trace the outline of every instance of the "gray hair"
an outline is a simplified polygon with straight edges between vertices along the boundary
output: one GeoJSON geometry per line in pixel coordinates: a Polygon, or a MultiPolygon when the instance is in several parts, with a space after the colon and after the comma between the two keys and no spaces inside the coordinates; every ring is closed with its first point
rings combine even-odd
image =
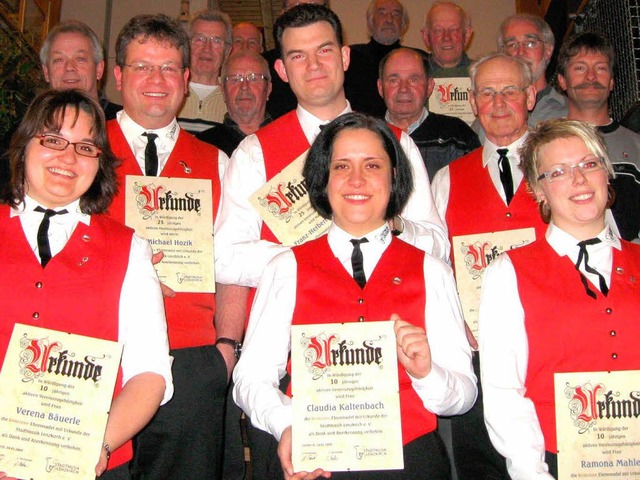
{"type": "Polygon", "coordinates": [[[464,9],[454,2],[446,0],[436,0],[432,5],[428,12],[425,15],[424,23],[423,27],[423,31],[426,31],[430,29],[431,21],[431,16],[432,12],[437,6],[448,5],[452,6],[460,12],[462,19],[462,24],[465,29],[471,28],[472,25],[471,18],[464,9]]]}
{"type": "MultiPolygon", "coordinates": [[[[407,10],[402,3],[398,0],[396,0],[402,9],[402,23],[400,29],[401,35],[405,33],[409,23],[409,15],[407,10]]],[[[367,28],[368,26],[369,33],[372,33],[372,21],[376,0],[371,0],[366,12],[367,28]]]]}
{"type": "Polygon", "coordinates": [[[502,49],[504,46],[504,32],[511,23],[517,21],[523,21],[532,24],[540,33],[542,37],[542,41],[546,44],[553,46],[555,43],[555,38],[552,30],[546,21],[537,15],[522,13],[520,14],[515,14],[508,17],[503,21],[500,27],[500,31],[497,42],[499,48],[502,49]]]}
{"type": "Polygon", "coordinates": [[[258,54],[252,50],[247,49],[243,49],[235,52],[230,55],[224,62],[221,68],[221,76],[223,80],[227,73],[228,66],[233,60],[243,58],[252,59],[258,61],[263,74],[264,74],[268,82],[271,82],[271,77],[270,72],[269,65],[267,61],[262,55],[258,54]]]}
{"type": "Polygon", "coordinates": [[[230,48],[232,41],[232,23],[229,15],[219,10],[203,10],[193,14],[189,23],[189,33],[191,34],[193,30],[193,27],[196,21],[213,22],[219,22],[224,24],[225,28],[225,40],[227,48],[230,48]]]}
{"type": "Polygon", "coordinates": [[[532,73],[530,65],[519,57],[513,57],[501,52],[496,52],[484,56],[472,63],[469,69],[469,75],[471,80],[472,88],[475,92],[476,88],[476,79],[479,68],[485,63],[497,59],[501,59],[512,63],[517,66],[520,71],[524,86],[528,87],[533,81],[532,73]]]}
{"type": "Polygon", "coordinates": [[[92,45],[93,55],[96,64],[104,60],[103,46],[93,30],[89,26],[82,22],[75,20],[68,20],[57,25],[49,32],[40,50],[40,62],[45,65],[48,63],[52,43],[58,35],[65,33],[77,33],[89,39],[92,45]]]}

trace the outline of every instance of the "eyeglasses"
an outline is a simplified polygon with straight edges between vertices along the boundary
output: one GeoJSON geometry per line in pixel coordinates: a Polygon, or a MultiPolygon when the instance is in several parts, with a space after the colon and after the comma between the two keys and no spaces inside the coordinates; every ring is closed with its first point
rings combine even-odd
{"type": "Polygon", "coordinates": [[[546,172],[544,172],[537,177],[537,181],[542,181],[545,177],[549,183],[566,180],[573,177],[573,172],[576,167],[584,174],[588,174],[600,170],[604,168],[604,158],[600,157],[589,157],[576,164],[570,165],[559,165],[546,172]]]}
{"type": "Polygon", "coordinates": [[[157,68],[163,76],[170,77],[179,75],[184,69],[184,67],[180,67],[174,64],[170,63],[161,65],[157,65],[149,64],[142,62],[138,62],[133,64],[123,64],[123,66],[131,68],[134,73],[140,75],[151,75],[157,68]]]}
{"type": "Polygon", "coordinates": [[[264,80],[268,80],[268,77],[263,74],[250,73],[246,75],[228,75],[223,78],[224,83],[228,83],[235,86],[239,85],[246,81],[249,84],[253,84],[264,80]]]}
{"type": "Polygon", "coordinates": [[[218,36],[208,36],[201,34],[194,34],[191,38],[192,45],[197,46],[203,46],[209,43],[216,48],[220,48],[228,43],[222,38],[218,36]]]}
{"type": "Polygon", "coordinates": [[[42,134],[35,137],[40,139],[40,144],[45,147],[53,150],[64,151],[69,145],[73,145],[75,152],[80,155],[87,157],[95,158],[99,157],[102,151],[99,147],[91,143],[85,142],[71,142],[64,138],[53,134],[42,134]]]}
{"type": "Polygon", "coordinates": [[[250,38],[246,39],[244,38],[238,37],[233,40],[233,46],[240,48],[257,48],[261,46],[261,40],[254,38],[250,38]]]}
{"type": "Polygon", "coordinates": [[[529,87],[506,86],[500,92],[492,88],[485,88],[481,90],[473,92],[478,101],[489,103],[494,101],[498,95],[501,95],[505,101],[515,100],[521,97],[522,93],[529,87]]]}
{"type": "Polygon", "coordinates": [[[518,51],[520,46],[527,50],[535,50],[539,48],[544,42],[538,38],[533,37],[520,41],[512,40],[508,41],[503,45],[502,49],[507,53],[513,55],[518,51]]]}

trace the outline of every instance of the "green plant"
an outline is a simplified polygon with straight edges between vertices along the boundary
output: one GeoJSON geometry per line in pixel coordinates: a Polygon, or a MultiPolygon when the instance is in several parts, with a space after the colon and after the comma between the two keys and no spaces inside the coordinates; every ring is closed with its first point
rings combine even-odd
{"type": "Polygon", "coordinates": [[[37,55],[20,36],[21,35],[5,25],[0,25],[0,138],[2,138],[17,125],[37,91],[46,86],[43,79],[37,55]]]}

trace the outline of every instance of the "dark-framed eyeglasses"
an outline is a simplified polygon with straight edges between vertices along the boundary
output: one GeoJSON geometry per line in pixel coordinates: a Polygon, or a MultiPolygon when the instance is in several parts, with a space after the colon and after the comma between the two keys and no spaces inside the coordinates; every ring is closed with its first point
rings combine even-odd
{"type": "Polygon", "coordinates": [[[64,138],[53,134],[42,134],[35,137],[39,139],[41,145],[52,150],[63,151],[70,145],[73,145],[75,152],[78,154],[86,157],[95,158],[99,157],[102,151],[99,147],[94,144],[86,142],[71,142],[64,138]]]}

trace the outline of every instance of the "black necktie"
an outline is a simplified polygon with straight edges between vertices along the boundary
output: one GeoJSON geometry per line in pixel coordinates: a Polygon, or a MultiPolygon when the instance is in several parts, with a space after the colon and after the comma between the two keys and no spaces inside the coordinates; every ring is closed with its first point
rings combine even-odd
{"type": "Polygon", "coordinates": [[[147,136],[147,144],[145,150],[145,176],[158,176],[158,158],[157,147],[155,143],[155,139],[159,136],[154,133],[143,133],[143,136],[147,136]]]}
{"type": "Polygon", "coordinates": [[[500,179],[504,189],[506,200],[507,206],[513,198],[514,190],[513,185],[513,181],[510,164],[507,155],[509,149],[503,148],[496,150],[499,155],[498,164],[500,171],[500,179]]]}
{"type": "Polygon", "coordinates": [[[352,266],[353,272],[353,277],[360,287],[360,288],[364,288],[366,284],[366,279],[363,266],[363,255],[360,246],[361,243],[367,243],[368,239],[366,237],[359,239],[351,239],[350,241],[353,245],[353,249],[351,259],[352,266]]]}
{"type": "Polygon", "coordinates": [[[40,224],[37,234],[37,244],[42,266],[44,269],[51,258],[51,254],[50,245],[48,237],[48,233],[50,222],[50,217],[57,215],[61,215],[69,212],[65,209],[57,212],[50,209],[45,209],[38,205],[34,210],[45,214],[40,224]]]}
{"type": "MultiPolygon", "coordinates": [[[[598,276],[599,282],[600,290],[604,296],[607,296],[609,291],[604,278],[599,272],[588,264],[589,256],[586,246],[601,243],[600,238],[594,238],[582,241],[577,244],[580,249],[577,261],[575,265],[577,270],[584,259],[584,267],[587,272],[598,276]]],[[[586,291],[587,295],[595,299],[596,299],[596,293],[589,288],[587,280],[584,274],[579,271],[581,279],[586,291]]]]}

